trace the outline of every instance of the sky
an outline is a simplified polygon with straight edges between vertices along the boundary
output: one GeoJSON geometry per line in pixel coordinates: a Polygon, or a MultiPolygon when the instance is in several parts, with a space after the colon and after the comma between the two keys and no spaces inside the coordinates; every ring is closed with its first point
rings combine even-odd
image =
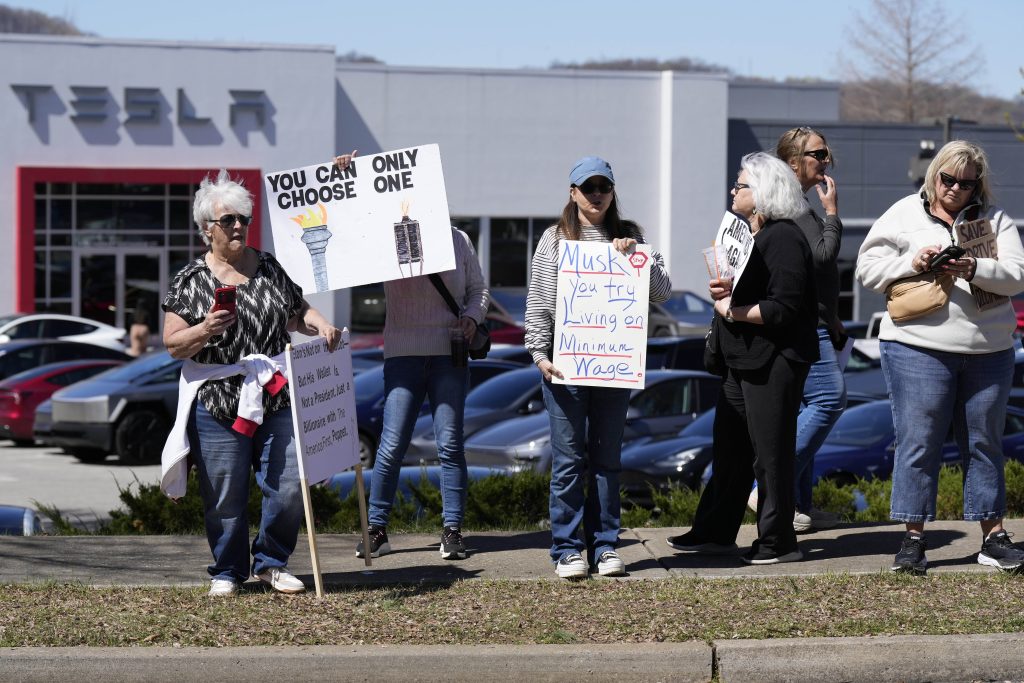
{"type": "MultiPolygon", "coordinates": [[[[0,0],[9,6],[35,10],[70,20],[81,29],[108,38],[147,39],[241,43],[333,45],[339,55],[355,51],[394,65],[484,68],[546,68],[553,62],[577,62],[592,59],[687,57],[728,67],[738,74],[780,79],[809,77],[841,81],[840,53],[851,54],[848,38],[855,13],[869,11],[869,0],[700,0],[587,0],[572,3],[555,0],[456,1],[452,0],[249,0],[245,2],[206,0],[0,0]]],[[[979,0],[969,3],[939,0],[948,15],[976,39],[983,61],[971,85],[983,93],[1010,99],[1020,94],[1024,81],[1019,70],[1024,64],[1024,4],[1019,0],[979,0]]]]}

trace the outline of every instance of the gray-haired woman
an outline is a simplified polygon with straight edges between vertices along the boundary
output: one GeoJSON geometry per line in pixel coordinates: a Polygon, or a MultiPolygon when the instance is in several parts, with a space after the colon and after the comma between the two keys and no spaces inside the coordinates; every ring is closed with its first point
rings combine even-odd
{"type": "Polygon", "coordinates": [[[802,191],[791,169],[774,156],[759,152],[745,156],[733,191],[732,211],[746,218],[754,232],[754,246],[741,278],[733,289],[714,279],[711,284],[717,319],[716,328],[728,370],[717,403],[714,427],[713,475],[700,500],[691,531],[668,539],[669,546],[679,550],[715,554],[732,553],[753,480],[758,483],[758,538],[742,559],[749,564],[769,564],[802,560],[793,526],[795,505],[793,481],[797,416],[808,366],[818,359],[817,305],[812,256],[806,238],[792,219],[807,210],[802,191]]]}

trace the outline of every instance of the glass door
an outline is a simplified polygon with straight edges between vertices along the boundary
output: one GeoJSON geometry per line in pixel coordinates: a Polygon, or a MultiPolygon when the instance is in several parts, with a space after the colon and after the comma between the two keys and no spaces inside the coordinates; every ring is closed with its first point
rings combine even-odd
{"type": "Polygon", "coordinates": [[[167,285],[167,259],[163,250],[141,251],[120,249],[115,251],[90,248],[79,248],[74,259],[73,285],[73,313],[127,330],[136,319],[147,324],[153,334],[159,334],[162,318],[159,314],[159,305],[167,285]]]}

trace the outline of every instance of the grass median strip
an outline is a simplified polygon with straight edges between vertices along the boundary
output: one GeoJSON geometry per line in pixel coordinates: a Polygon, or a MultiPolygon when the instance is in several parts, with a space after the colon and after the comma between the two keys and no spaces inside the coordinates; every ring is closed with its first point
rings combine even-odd
{"type": "Polygon", "coordinates": [[[285,596],[255,588],[229,599],[207,597],[205,588],[96,588],[68,584],[0,585],[0,647],[37,646],[222,646],[383,644],[492,644],[646,642],[725,639],[1024,632],[1024,577],[998,574],[943,574],[922,578],[878,573],[870,576],[836,575],[755,579],[675,579],[651,581],[592,580],[575,583],[544,580],[527,582],[474,580],[445,585],[416,585],[380,588],[336,588],[320,602],[313,595],[285,596]]]}

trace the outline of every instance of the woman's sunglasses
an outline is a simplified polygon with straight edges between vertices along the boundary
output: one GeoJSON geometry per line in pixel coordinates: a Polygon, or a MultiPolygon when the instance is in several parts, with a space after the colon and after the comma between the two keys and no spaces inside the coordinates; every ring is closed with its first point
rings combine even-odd
{"type": "Polygon", "coordinates": [[[940,171],[940,179],[943,185],[948,189],[953,189],[954,185],[959,185],[960,189],[966,191],[972,191],[977,186],[979,181],[976,179],[960,179],[940,171]]]}
{"type": "Polygon", "coordinates": [[[613,185],[607,181],[603,182],[593,182],[589,180],[578,186],[579,191],[586,195],[596,193],[607,194],[613,191],[613,185]]]}
{"type": "Polygon", "coordinates": [[[739,192],[740,190],[749,188],[750,185],[743,183],[735,182],[732,187],[735,192],[739,192]]]}
{"type": "Polygon", "coordinates": [[[829,157],[829,153],[827,149],[818,149],[814,150],[810,150],[803,152],[804,156],[809,156],[820,162],[826,161],[829,157]]]}
{"type": "Polygon", "coordinates": [[[250,223],[253,217],[240,214],[226,214],[217,219],[210,219],[208,222],[215,223],[225,230],[229,230],[234,227],[236,221],[240,223],[243,227],[247,227],[250,223]]]}

